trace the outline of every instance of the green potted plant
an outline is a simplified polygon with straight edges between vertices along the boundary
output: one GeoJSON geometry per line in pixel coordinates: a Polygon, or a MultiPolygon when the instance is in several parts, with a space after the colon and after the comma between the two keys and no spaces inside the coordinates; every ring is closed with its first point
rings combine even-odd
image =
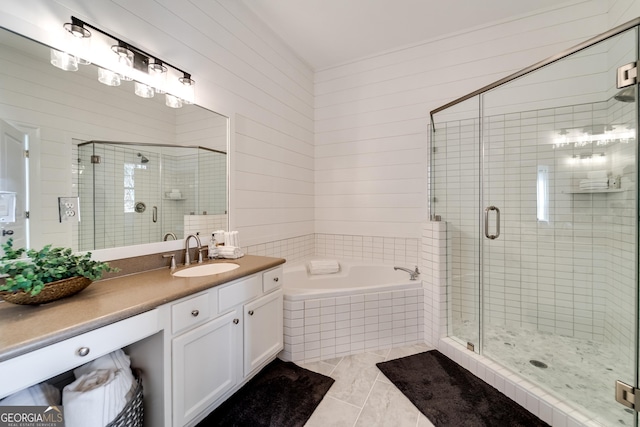
{"type": "Polygon", "coordinates": [[[119,271],[111,267],[108,263],[92,260],[90,251],[84,254],[74,254],[70,248],[52,248],[50,244],[38,251],[32,249],[28,250],[24,248],[13,249],[13,240],[9,239],[6,243],[1,245],[4,253],[0,261],[0,276],[4,281],[0,286],[0,296],[6,301],[18,304],[40,304],[75,294],[85,288],[95,280],[101,279],[103,273],[119,271]],[[22,256],[26,253],[27,257],[22,256]]]}

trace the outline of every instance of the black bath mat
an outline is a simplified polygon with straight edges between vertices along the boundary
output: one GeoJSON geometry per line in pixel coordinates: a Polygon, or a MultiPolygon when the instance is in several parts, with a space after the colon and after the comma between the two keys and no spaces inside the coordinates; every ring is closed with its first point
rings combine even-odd
{"type": "Polygon", "coordinates": [[[437,427],[536,427],[549,426],[547,424],[491,386],[437,351],[433,350],[411,356],[380,363],[376,365],[392,383],[437,427]]]}
{"type": "Polygon", "coordinates": [[[197,427],[237,426],[292,427],[303,426],[312,414],[335,380],[331,378],[300,367],[291,362],[285,362],[276,358],[231,397],[199,423],[197,427]]]}

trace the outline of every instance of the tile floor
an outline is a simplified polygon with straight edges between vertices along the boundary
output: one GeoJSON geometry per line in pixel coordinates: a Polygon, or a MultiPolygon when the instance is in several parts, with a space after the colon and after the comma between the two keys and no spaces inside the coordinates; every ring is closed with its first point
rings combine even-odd
{"type": "Polygon", "coordinates": [[[299,364],[305,368],[331,377],[336,381],[304,427],[345,427],[349,426],[358,427],[386,426],[401,427],[433,427],[433,425],[378,369],[374,364],[384,361],[403,357],[430,350],[424,343],[410,346],[380,350],[316,362],[299,364]]]}

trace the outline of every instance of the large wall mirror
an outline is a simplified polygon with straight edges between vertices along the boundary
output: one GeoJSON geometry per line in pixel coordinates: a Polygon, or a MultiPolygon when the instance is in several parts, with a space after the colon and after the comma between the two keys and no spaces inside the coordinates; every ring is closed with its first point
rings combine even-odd
{"type": "Polygon", "coordinates": [[[157,247],[175,247],[163,240],[183,239],[187,234],[198,232],[202,234],[228,228],[228,118],[196,105],[184,104],[181,109],[167,107],[164,95],[147,99],[135,95],[133,81],[122,81],[119,86],[108,86],[98,81],[98,66],[81,64],[76,72],[64,71],[51,65],[49,47],[0,28],[0,129],[2,133],[0,157],[0,243],[12,237],[16,246],[39,248],[47,244],[69,247],[81,251],[153,244],[157,247]]]}

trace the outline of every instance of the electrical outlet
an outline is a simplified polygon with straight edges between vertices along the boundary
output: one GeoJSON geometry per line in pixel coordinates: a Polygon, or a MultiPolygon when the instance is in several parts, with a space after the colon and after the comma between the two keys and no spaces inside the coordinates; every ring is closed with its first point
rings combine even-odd
{"type": "Polygon", "coordinates": [[[58,197],[59,205],[59,218],[60,222],[71,221],[77,222],[80,221],[79,201],[79,197],[58,197]]]}

